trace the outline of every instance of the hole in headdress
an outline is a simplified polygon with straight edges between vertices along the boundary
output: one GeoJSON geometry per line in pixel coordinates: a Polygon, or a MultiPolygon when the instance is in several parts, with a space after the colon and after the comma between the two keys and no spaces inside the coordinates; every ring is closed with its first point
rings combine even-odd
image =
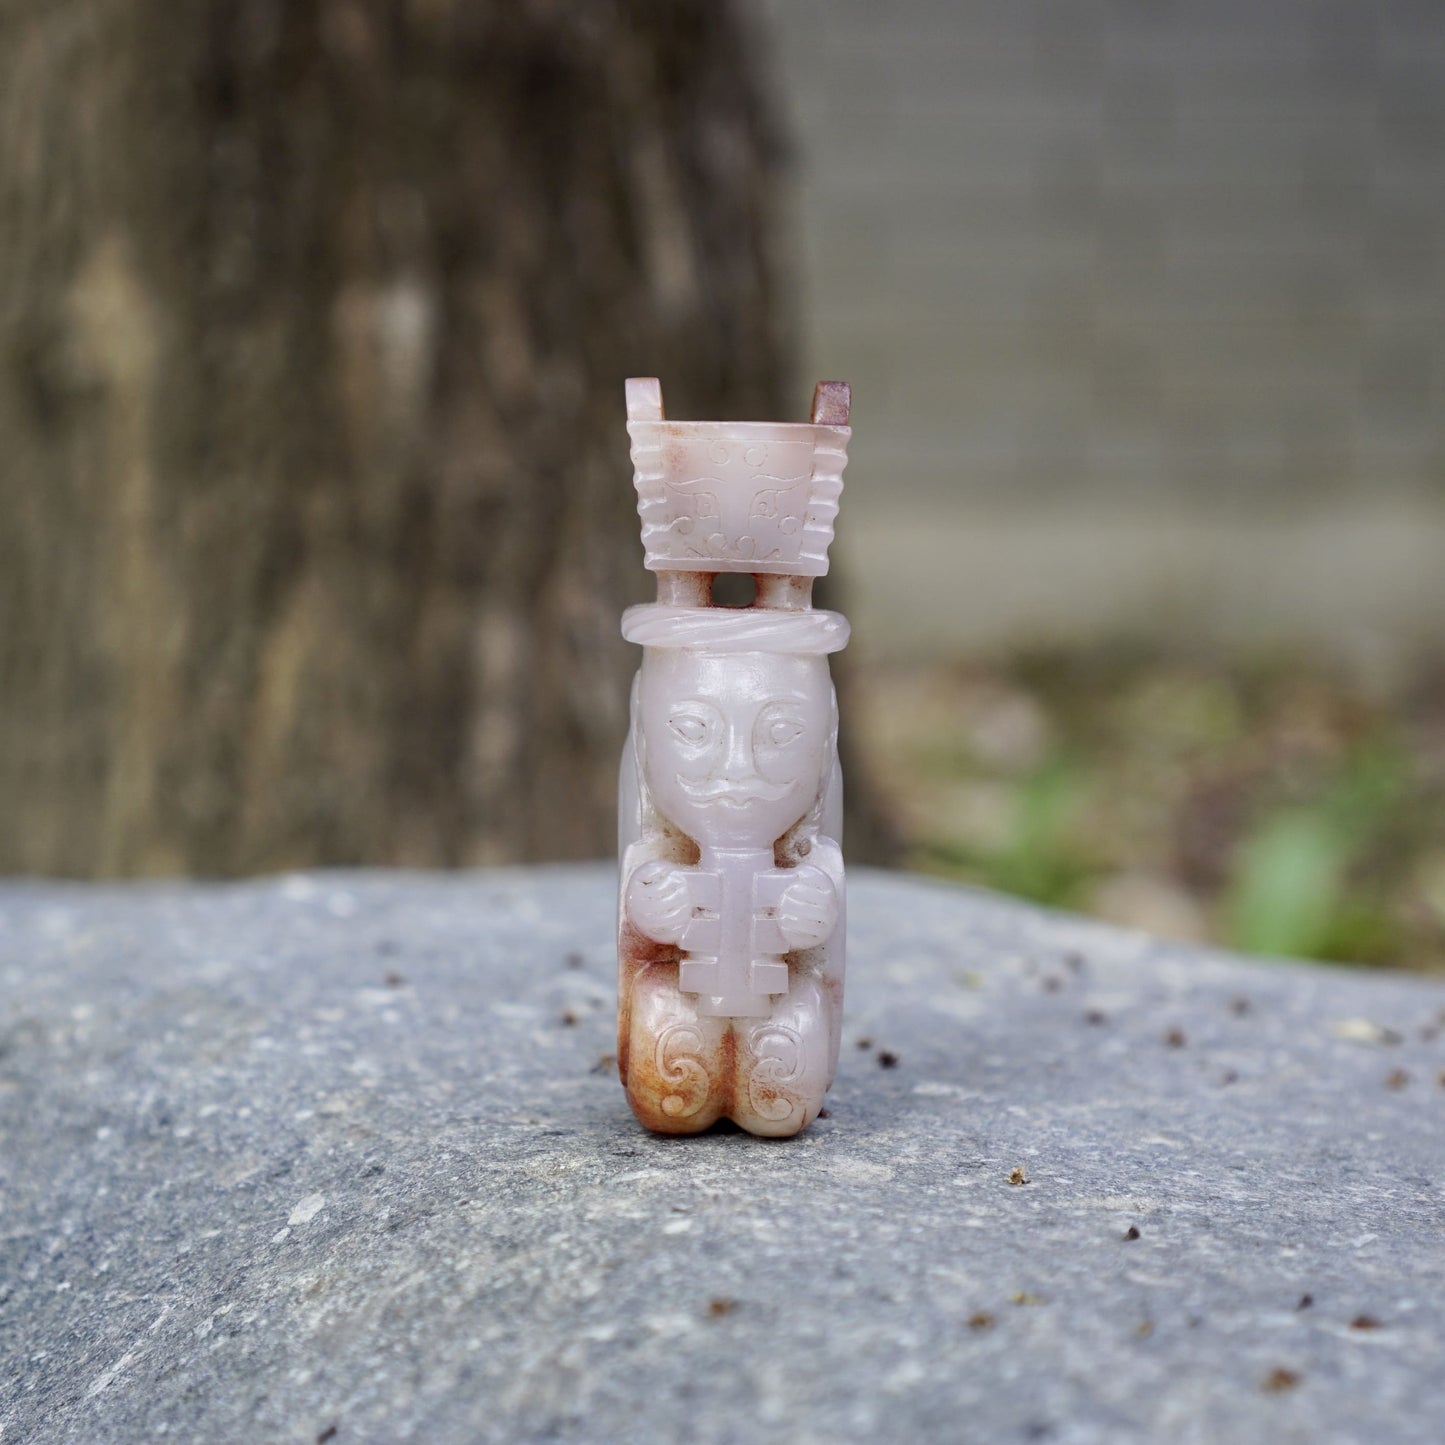
{"type": "Polygon", "coordinates": [[[711,602],[716,606],[735,608],[750,608],[755,603],[757,592],[757,579],[750,573],[719,573],[714,576],[711,589],[711,602]]]}

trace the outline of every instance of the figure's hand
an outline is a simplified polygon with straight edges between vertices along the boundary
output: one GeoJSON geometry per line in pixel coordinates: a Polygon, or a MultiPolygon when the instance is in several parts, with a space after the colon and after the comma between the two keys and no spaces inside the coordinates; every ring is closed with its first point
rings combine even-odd
{"type": "Polygon", "coordinates": [[[777,911],[777,924],[785,942],[794,950],[814,947],[826,940],[837,926],[838,904],[836,889],[827,874],[816,868],[806,868],[804,876],[789,884],[782,894],[777,911]]]}
{"type": "Polygon", "coordinates": [[[638,930],[657,943],[680,944],[692,915],[692,902],[684,868],[657,860],[641,865],[633,874],[627,888],[626,903],[627,917],[638,930]]]}

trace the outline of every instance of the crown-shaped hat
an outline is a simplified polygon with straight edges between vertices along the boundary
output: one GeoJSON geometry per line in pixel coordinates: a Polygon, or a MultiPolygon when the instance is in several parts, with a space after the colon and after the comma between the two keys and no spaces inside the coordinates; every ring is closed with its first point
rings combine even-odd
{"type": "Polygon", "coordinates": [[[849,386],[840,382],[818,383],[810,423],[664,421],[660,382],[654,378],[632,378],[626,384],[628,423],[646,566],[651,571],[744,572],[814,577],[826,574],[849,437],[849,386]]]}

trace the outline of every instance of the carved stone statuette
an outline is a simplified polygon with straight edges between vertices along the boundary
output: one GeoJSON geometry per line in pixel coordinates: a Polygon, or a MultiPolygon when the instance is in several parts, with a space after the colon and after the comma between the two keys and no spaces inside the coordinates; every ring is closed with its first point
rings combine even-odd
{"type": "Polygon", "coordinates": [[[812,579],[825,573],[850,435],[848,386],[819,383],[810,424],[666,422],[657,379],[627,381],[628,424],[647,567],[657,575],[658,599],[625,612],[622,634],[643,647],[620,778],[619,1068],[633,1111],[646,1127],[664,1133],[702,1132],[724,1116],[757,1135],[792,1136],[816,1118],[838,1061],[844,979],[844,896],[836,702],[826,657],[848,642],[845,618],[811,607],[812,579]],[[715,605],[712,584],[721,573],[752,574],[757,594],[748,607],[715,605]]]}

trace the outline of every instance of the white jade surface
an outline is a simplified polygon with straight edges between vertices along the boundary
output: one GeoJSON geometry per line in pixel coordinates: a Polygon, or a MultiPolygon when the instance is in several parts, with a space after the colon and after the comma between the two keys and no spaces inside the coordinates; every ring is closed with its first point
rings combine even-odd
{"type": "Polygon", "coordinates": [[[660,574],[659,602],[628,609],[623,635],[643,646],[620,787],[619,1066],[634,1112],[646,1126],[662,1132],[698,1132],[725,1116],[758,1135],[792,1135],[816,1117],[837,1062],[843,987],[844,901],[836,706],[826,658],[848,640],[844,618],[809,606],[810,579],[825,570],[848,440],[846,387],[820,385],[812,424],[664,422],[656,381],[628,384],[629,419],[648,567],[660,574]],[[742,609],[711,604],[711,579],[719,572],[752,572],[760,582],[755,603],[742,609]]]}

